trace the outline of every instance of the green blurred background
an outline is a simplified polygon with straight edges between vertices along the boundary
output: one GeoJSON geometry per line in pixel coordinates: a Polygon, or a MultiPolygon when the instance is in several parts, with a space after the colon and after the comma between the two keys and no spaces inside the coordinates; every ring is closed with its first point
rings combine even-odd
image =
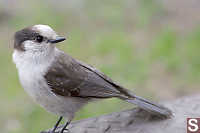
{"type": "MultiPolygon", "coordinates": [[[[61,49],[73,56],[98,68],[114,80],[133,91],[138,95],[156,101],[160,101],[171,100],[186,95],[191,95],[194,93],[200,93],[199,88],[200,82],[200,10],[200,1],[196,0],[182,0],[181,3],[177,0],[81,0],[36,0],[32,1],[20,0],[0,0],[0,76],[0,128],[2,133],[37,133],[42,130],[52,127],[58,117],[48,113],[33,102],[20,85],[18,79],[16,68],[12,61],[13,39],[14,32],[27,26],[38,24],[48,24],[60,34],[68,37],[67,41],[58,46],[61,49]]],[[[125,103],[116,99],[100,101],[97,105],[96,103],[90,104],[82,109],[75,119],[77,120],[96,116],[133,107],[129,104],[125,103]]]]}

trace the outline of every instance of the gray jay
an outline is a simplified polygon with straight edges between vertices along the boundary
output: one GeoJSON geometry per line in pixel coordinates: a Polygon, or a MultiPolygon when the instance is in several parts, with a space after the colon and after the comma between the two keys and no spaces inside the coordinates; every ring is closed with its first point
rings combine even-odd
{"type": "Polygon", "coordinates": [[[16,65],[21,85],[22,85],[25,90],[34,100],[37,103],[50,112],[60,116],[52,131],[54,133],[59,124],[63,117],[68,119],[61,131],[63,133],[67,126],[72,120],[76,112],[84,105],[91,101],[96,99],[117,98],[128,102],[136,105],[140,108],[154,115],[161,117],[168,117],[172,114],[170,110],[158,104],[149,101],[135,95],[127,89],[113,81],[108,77],[97,69],[78,60],[73,58],[67,54],[60,50],[56,48],[56,44],[65,40],[65,38],[57,35],[57,33],[50,27],[46,25],[33,25],[35,26],[28,27],[16,32],[14,38],[14,45],[13,60],[16,65]]]}

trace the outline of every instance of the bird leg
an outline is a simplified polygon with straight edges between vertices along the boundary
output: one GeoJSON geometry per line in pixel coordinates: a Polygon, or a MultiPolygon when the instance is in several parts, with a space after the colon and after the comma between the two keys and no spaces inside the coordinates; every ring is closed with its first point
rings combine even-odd
{"type": "Polygon", "coordinates": [[[65,128],[70,124],[71,120],[68,120],[65,124],[61,131],[59,132],[61,133],[65,133],[63,132],[68,129],[65,128]]]}
{"type": "Polygon", "coordinates": [[[55,133],[56,130],[63,117],[62,116],[58,118],[60,119],[56,122],[56,123],[51,133],[55,133]]]}

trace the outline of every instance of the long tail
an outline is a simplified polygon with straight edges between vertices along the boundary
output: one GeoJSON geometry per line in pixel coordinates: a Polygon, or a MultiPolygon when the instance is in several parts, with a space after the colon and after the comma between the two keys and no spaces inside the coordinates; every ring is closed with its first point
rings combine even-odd
{"type": "Polygon", "coordinates": [[[128,102],[136,105],[140,107],[138,108],[140,108],[157,116],[162,117],[169,118],[172,114],[172,112],[167,108],[163,106],[156,103],[151,102],[145,99],[134,95],[134,99],[126,99],[124,100],[128,102]]]}

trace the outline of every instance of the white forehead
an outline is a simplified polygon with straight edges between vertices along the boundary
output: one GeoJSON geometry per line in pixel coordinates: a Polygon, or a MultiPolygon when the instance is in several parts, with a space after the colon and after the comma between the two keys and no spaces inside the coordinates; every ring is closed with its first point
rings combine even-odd
{"type": "Polygon", "coordinates": [[[39,32],[41,34],[39,35],[45,36],[49,38],[53,38],[57,36],[56,32],[49,26],[47,25],[35,25],[34,24],[33,29],[39,32]]]}

